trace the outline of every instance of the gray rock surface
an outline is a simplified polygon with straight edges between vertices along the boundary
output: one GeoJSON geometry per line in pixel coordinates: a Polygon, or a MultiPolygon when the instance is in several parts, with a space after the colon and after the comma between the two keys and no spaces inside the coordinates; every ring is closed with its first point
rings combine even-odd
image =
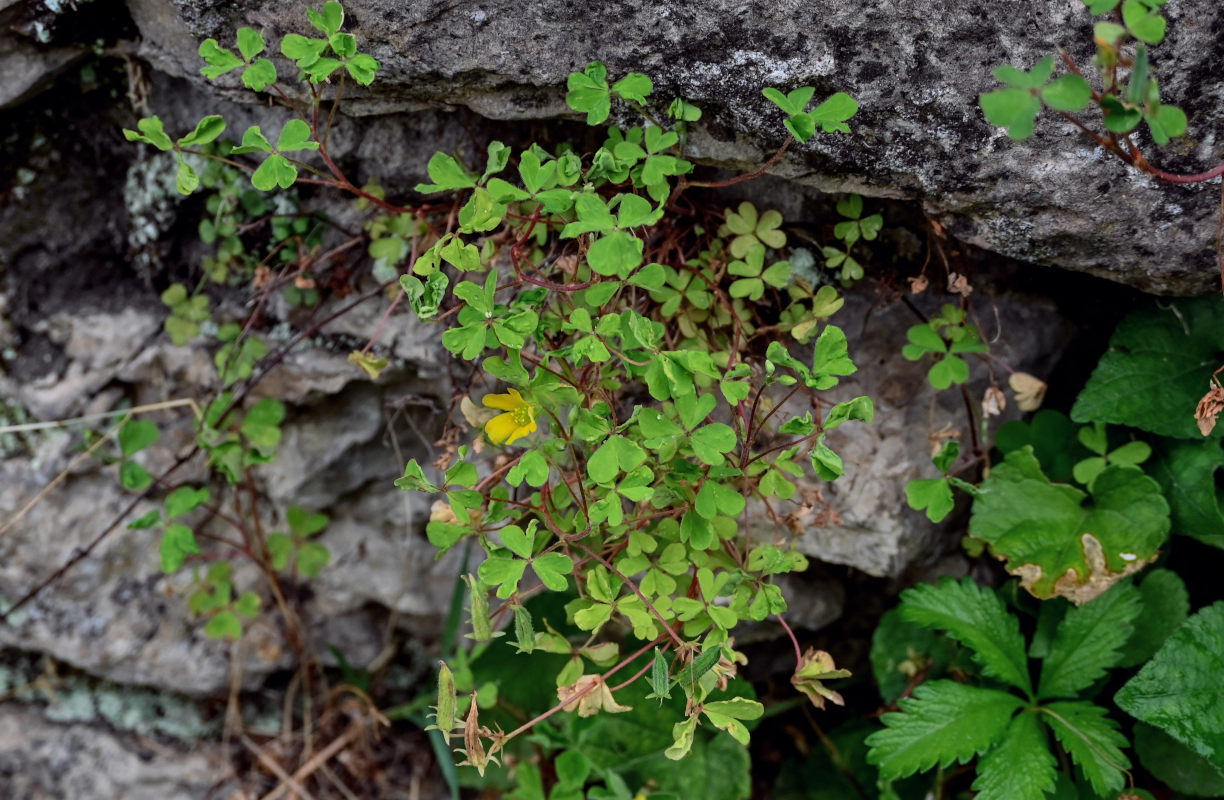
{"type": "Polygon", "coordinates": [[[219,790],[222,798],[236,787],[229,782],[232,772],[228,761],[218,750],[203,746],[189,750],[130,734],[114,733],[96,725],[81,723],[60,724],[48,721],[37,711],[7,703],[0,714],[0,783],[8,800],[51,800],[55,798],[122,798],[126,800],[197,800],[219,790]]]}
{"type": "MultiPolygon", "coordinates": [[[[1213,252],[1218,190],[1212,185],[1189,187],[1159,184],[1126,169],[1061,120],[1045,119],[1035,140],[1014,144],[983,120],[977,96],[997,87],[990,70],[1005,61],[1025,68],[1060,44],[1086,65],[1091,57],[1091,15],[1075,0],[957,2],[940,4],[936,14],[929,0],[869,3],[704,0],[682,3],[483,2],[476,4],[353,0],[346,4],[351,32],[384,66],[370,90],[346,92],[351,113],[376,116],[394,111],[463,106],[495,120],[570,117],[562,101],[566,75],[593,60],[605,61],[613,77],[634,70],[650,74],[662,103],[682,94],[707,110],[692,140],[692,155],[707,163],[739,168],[759,164],[782,142],[781,116],[759,93],[763,86],[816,85],[819,96],[847,90],[862,104],[850,137],[824,135],[791,150],[774,172],[822,191],[849,191],[915,200],[959,238],[1014,258],[1088,272],[1157,293],[1202,293],[1216,281],[1213,252]]],[[[1201,172],[1224,158],[1224,75],[1216,67],[1224,56],[1224,6],[1208,0],[1169,3],[1170,36],[1153,54],[1164,96],[1190,112],[1190,137],[1163,149],[1156,162],[1172,171],[1201,172]]],[[[196,0],[128,0],[146,53],[160,69],[201,82],[196,43],[207,36],[230,42],[237,27],[250,24],[272,35],[308,31],[299,3],[276,0],[253,7],[196,0]]],[[[236,78],[221,81],[223,96],[242,97],[236,78]]]]}

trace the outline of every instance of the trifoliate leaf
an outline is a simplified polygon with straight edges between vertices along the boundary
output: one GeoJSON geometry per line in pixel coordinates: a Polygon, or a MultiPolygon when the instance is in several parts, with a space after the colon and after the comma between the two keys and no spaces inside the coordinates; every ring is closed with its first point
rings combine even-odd
{"type": "Polygon", "coordinates": [[[947,767],[955,763],[965,763],[985,752],[1002,739],[1015,713],[1022,705],[1021,700],[1009,693],[939,680],[916,687],[912,697],[899,699],[898,704],[903,713],[888,713],[880,717],[886,728],[874,733],[865,740],[871,749],[867,757],[868,763],[877,765],[884,780],[895,780],[936,766],[947,767]]]}
{"type": "Polygon", "coordinates": [[[1029,448],[1010,452],[1003,463],[996,466],[981,487],[974,503],[969,534],[988,543],[993,553],[1005,561],[1008,571],[1020,577],[1022,585],[1037,597],[1063,596],[1080,605],[1097,596],[1126,575],[1133,574],[1155,558],[1170,528],[1168,506],[1155,482],[1134,466],[1110,466],[1095,479],[1090,496],[1069,485],[1049,483],[1029,448]]]}
{"type": "Polygon", "coordinates": [[[244,61],[228,49],[221,48],[215,39],[209,38],[202,42],[198,49],[198,53],[208,64],[200,70],[202,75],[211,80],[229,72],[243,65],[244,61]]]}

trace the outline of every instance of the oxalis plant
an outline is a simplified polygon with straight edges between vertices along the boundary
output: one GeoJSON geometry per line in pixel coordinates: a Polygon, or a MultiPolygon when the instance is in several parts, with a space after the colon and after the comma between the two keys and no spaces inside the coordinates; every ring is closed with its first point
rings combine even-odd
{"type": "MultiPolygon", "coordinates": [[[[415,188],[438,199],[411,207],[389,201],[378,185],[354,186],[327,153],[328,134],[347,81],[370,84],[379,66],[343,31],[344,13],[338,2],[307,13],[315,38],[290,34],[280,52],[297,64],[301,90],[281,85],[261,34],[244,27],[234,49],[203,43],[204,74],[238,74],[249,89],[269,93],[296,112],[274,139],[252,125],[234,146],[219,115],[175,140],[155,116],[129,137],[173,154],[179,190],[216,192],[209,235],[222,243],[209,275],[218,275],[241,251],[234,208],[259,216],[234,176],[246,173],[255,191],[285,190],[301,183],[347,191],[369,215],[364,232],[341,247],[365,243],[389,313],[404,303],[422,320],[435,323],[456,365],[468,365],[432,466],[410,461],[396,484],[437,497],[426,532],[441,553],[459,548],[466,566],[454,606],[466,604],[470,646],[446,645],[439,666],[433,737],[473,768],[467,781],[512,788],[518,800],[692,796],[695,787],[726,784],[704,796],[747,796],[745,743],[765,710],[738,674],[735,633],[743,625],[777,623],[795,646],[793,682],[817,707],[842,698],[824,682],[849,675],[826,652],[803,651],[785,621],[786,602],[773,577],[807,567],[785,533],[800,528],[824,498],[801,478],[835,481],[845,470],[827,432],[847,422],[870,422],[872,402],[837,395],[839,379],[856,371],[845,334],[829,321],[844,302],[827,275],[798,257],[778,214],[747,203],[715,214],[691,204],[690,188],[717,187],[763,173],[794,142],[847,131],[856,103],[843,93],[812,107],[812,88],[763,93],[784,112],[788,138],[766,167],[730,182],[693,180],[685,140],[702,111],[683,98],[659,103],[648,76],[630,73],[613,80],[594,62],[568,79],[567,104],[595,127],[617,119],[589,150],[490,143],[480,165],[438,152],[428,163],[430,182],[415,188]],[[776,522],[776,536],[748,535],[750,515],[776,522]]],[[[1219,634],[1216,606],[1190,617],[1187,603],[1161,603],[1162,589],[1177,594],[1173,573],[1155,572],[1136,589],[1132,576],[1158,558],[1172,519],[1181,531],[1213,544],[1214,452],[1171,440],[1137,421],[1127,400],[1092,380],[1071,414],[1084,428],[1041,415],[999,433],[999,461],[980,485],[956,477],[959,443],[949,441],[933,460],[939,476],[906,487],[911,505],[940,520],[954,510],[954,487],[972,496],[970,553],[990,552],[1042,603],[1027,655],[1018,620],[993,593],[966,583],[926,586],[905,595],[901,615],[910,624],[945,632],[971,652],[970,683],[935,680],[915,658],[904,674],[915,679],[869,743],[882,798],[892,779],[979,756],[975,788],[987,796],[1117,795],[1130,763],[1097,690],[1112,670],[1134,668],[1156,653],[1115,704],[1154,725],[1134,732],[1144,765],[1161,753],[1215,770],[1213,715],[1183,713],[1194,687],[1208,685],[1209,657],[1189,654],[1219,634]],[[1033,773],[1010,795],[1000,771],[1014,761],[1033,773]],[[1178,686],[1173,711],[1160,687],[1178,686]],[[1034,683],[1028,658],[1042,661],[1034,683]]],[[[268,350],[246,325],[218,328],[221,384],[244,387],[208,408],[200,440],[223,476],[247,484],[253,468],[271,455],[283,409],[256,403],[243,417],[236,412],[268,350]]],[[[966,303],[946,306],[907,332],[906,359],[929,360],[929,383],[966,392],[964,355],[989,357],[966,303]]],[[[1044,104],[1061,111],[1084,93],[1073,67],[1067,78],[1049,83],[1053,61],[1033,72],[1000,71],[1013,84],[984,105],[991,120],[1025,135],[1024,114],[1044,104]]],[[[267,574],[311,575],[329,558],[312,540],[324,517],[290,508],[287,532],[239,542],[267,574]]],[[[881,231],[858,197],[838,204],[840,247],[823,246],[824,267],[846,286],[864,276],[858,247],[881,231]]],[[[140,524],[163,526],[162,560],[168,571],[204,556],[181,517],[210,503],[195,487],[170,497],[140,524]]],[[[1112,102],[1176,136],[1178,117],[1140,80],[1146,94],[1123,97],[1116,72],[1100,98],[1110,141],[1141,170],[1147,162],[1111,127],[1112,102]]],[[[258,596],[236,592],[227,570],[208,575],[197,605],[215,635],[236,636],[258,596]]],[[[165,297],[177,342],[197,336],[210,313],[198,287],[165,297]]],[[[1104,68],[1149,69],[1122,39],[1097,36],[1104,68]]],[[[288,229],[268,254],[288,251],[305,279],[312,243],[307,228],[288,229]]],[[[377,332],[351,359],[374,379],[389,365],[376,351],[377,332]]],[[[1119,10],[1124,36],[1155,34],[1131,1],[1119,10]]],[[[970,466],[988,459],[970,411],[973,452],[970,466]]],[[[125,434],[126,465],[149,431],[125,434]]],[[[1145,369],[1144,364],[1103,360],[1099,370],[1145,369]]],[[[124,481],[149,488],[133,467],[124,481]]]]}
{"type": "MultiPolygon", "coordinates": [[[[239,70],[245,87],[271,93],[298,113],[273,138],[251,125],[237,147],[222,139],[226,122],[213,114],[175,140],[153,116],[124,135],[174,155],[179,191],[194,192],[205,160],[246,171],[258,191],[312,183],[347,191],[378,212],[368,226],[369,252],[382,276],[406,261],[391,308],[405,299],[420,319],[438,322],[444,348],[473,367],[472,387],[490,387],[460,404],[472,438],[449,448],[433,470],[410,460],[398,486],[440,496],[426,532],[443,553],[456,546],[484,551],[479,568],[466,576],[473,648],[440,665],[435,727],[479,773],[519,746],[526,731],[555,738],[559,783],[550,796],[580,791],[593,768],[605,785],[587,796],[629,798],[632,775],[577,748],[580,730],[550,723],[559,712],[583,718],[631,712],[625,698],[676,717],[665,757],[680,760],[720,728],[742,746],[764,709],[735,673],[745,657],[733,647],[737,625],[776,619],[796,646],[793,684],[819,707],[842,698],[821,682],[846,675],[824,651],[802,651],[784,620],[786,602],[772,578],[807,566],[785,535],[749,538],[748,514],[765,514],[783,530],[803,513],[797,480],[808,474],[832,482],[845,468],[825,437],[841,424],[873,418],[870,398],[837,398],[838,379],[856,371],[844,332],[827,322],[843,301],[818,273],[792,270],[779,214],[745,203],[716,219],[678,220],[667,217],[689,188],[727,185],[689,179],[694,165],[683,157],[688,127],[702,112],[681,97],[659,106],[649,77],[633,72],[612,82],[599,62],[569,77],[567,102],[593,125],[604,124],[614,107],[645,122],[607,128],[604,144],[589,154],[534,145],[518,153],[495,141],[478,169],[442,152],[430,159],[424,194],[454,194],[454,201],[416,207],[396,206],[378,186],[355,187],[327,154],[327,135],[346,80],[369,85],[379,65],[345,32],[341,4],[330,2],[307,18],[322,37],[285,36],[280,52],[296,62],[304,93],[283,87],[260,32],[240,28],[235,52],[210,39],[199,47],[211,80],[239,70]],[[562,657],[535,678],[555,685],[555,706],[507,731],[480,722],[482,704],[498,711],[496,698],[457,694],[471,679],[466,665],[506,634],[522,658],[562,657]],[[533,602],[550,595],[564,601],[549,614],[533,602]],[[787,342],[811,344],[804,358],[791,354],[787,342]],[[328,111],[322,86],[338,74],[328,111]]],[[[810,109],[813,87],[764,92],[786,115],[786,148],[820,133],[845,133],[858,104],[841,92],[810,109]]],[[[263,559],[272,569],[294,564],[308,575],[327,561],[309,540],[321,525],[300,511],[292,533],[268,538],[263,559]]],[[[863,274],[850,248],[879,232],[879,215],[863,218],[857,198],[838,234],[846,249],[825,255],[847,284],[863,274]]],[[[205,415],[215,465],[230,475],[263,453],[220,435],[228,403],[205,415]]],[[[245,328],[230,333],[219,362],[227,383],[248,379],[262,354],[245,328]]],[[[176,568],[195,551],[189,528],[172,522],[177,505],[141,522],[165,525],[166,568],[176,568]]],[[[183,289],[169,299],[183,340],[192,336],[207,309],[183,289]]],[[[375,378],[387,364],[367,347],[351,359],[375,378]]],[[[518,764],[523,796],[531,796],[531,764],[518,764]]]]}

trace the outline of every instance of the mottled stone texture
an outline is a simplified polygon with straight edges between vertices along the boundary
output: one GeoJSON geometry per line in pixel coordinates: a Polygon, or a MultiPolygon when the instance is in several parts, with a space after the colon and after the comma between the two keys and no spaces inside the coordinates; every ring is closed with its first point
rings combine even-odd
{"type": "MultiPolygon", "coordinates": [[[[792,150],[775,172],[824,191],[847,191],[920,200],[928,213],[965,241],[1023,260],[1085,271],[1156,293],[1202,293],[1216,280],[1213,250],[1218,192],[1215,185],[1192,187],[1162,185],[1128,170],[1056,117],[1046,117],[1035,140],[1017,145],[983,121],[976,97],[996,87],[990,71],[1003,61],[1025,67],[1060,45],[1087,66],[1091,58],[1091,17],[1078,0],[962,0],[847,3],[830,0],[787,0],[581,3],[564,0],[490,0],[474,3],[349,0],[348,27],[384,67],[373,87],[352,97],[351,112],[366,115],[441,106],[465,106],[493,120],[565,116],[562,87],[567,74],[591,60],[603,60],[613,76],[632,70],[652,75],[661,102],[682,94],[707,110],[692,150],[701,161],[735,167],[758,163],[782,142],[780,113],[761,97],[762,86],[816,85],[819,96],[846,90],[862,103],[852,136],[824,136],[792,150]]],[[[1174,0],[1166,7],[1171,33],[1153,55],[1165,96],[1190,112],[1190,135],[1162,150],[1153,160],[1170,170],[1197,173],[1219,162],[1224,150],[1219,134],[1224,123],[1224,6],[1212,0],[1174,0]]],[[[241,24],[262,27],[271,35],[309,31],[299,3],[283,0],[246,4],[197,0],[128,0],[148,54],[162,70],[199,79],[195,42],[211,35],[225,42],[241,24]]]]}

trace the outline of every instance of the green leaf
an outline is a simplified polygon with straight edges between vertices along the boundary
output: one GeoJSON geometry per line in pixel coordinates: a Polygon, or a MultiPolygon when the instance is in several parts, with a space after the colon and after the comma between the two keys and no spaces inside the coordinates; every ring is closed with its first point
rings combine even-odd
{"type": "Polygon", "coordinates": [[[158,509],[153,509],[148,512],[136,520],[128,524],[127,528],[131,530],[144,530],[153,528],[161,524],[162,520],[161,513],[158,509]]]}
{"type": "Polygon", "coordinates": [[[266,45],[261,33],[250,27],[240,27],[237,32],[237,41],[238,47],[244,61],[250,62],[256,56],[263,52],[266,45]]]}
{"type": "Polygon", "coordinates": [[[1172,633],[1158,652],[1115,696],[1117,705],[1136,718],[1162,729],[1206,759],[1218,769],[1224,770],[1224,683],[1220,680],[1224,672],[1224,600],[1198,611],[1172,633]]]}
{"type": "Polygon", "coordinates": [[[847,376],[855,373],[858,369],[848,355],[848,345],[846,336],[840,328],[828,324],[821,333],[816,341],[812,371],[813,375],[826,375],[847,376]]]}
{"type": "Polygon", "coordinates": [[[1009,453],[1003,463],[994,467],[976,496],[968,532],[989,544],[993,554],[1005,560],[1008,571],[1021,577],[1021,584],[1039,599],[1062,595],[1080,604],[1096,596],[1122,577],[1136,572],[1153,559],[1169,534],[1169,510],[1158,485],[1135,466],[1110,466],[1095,479],[1089,496],[1070,485],[1049,483],[1029,448],[1009,453]]]}
{"type": "Polygon", "coordinates": [[[1140,722],[1134,729],[1134,747],[1140,761],[1147,770],[1177,792],[1202,797],[1224,797],[1224,774],[1205,759],[1159,729],[1140,722]]]}
{"type": "Polygon", "coordinates": [[[573,563],[570,557],[558,552],[544,553],[532,560],[532,566],[535,573],[546,587],[555,592],[562,592],[567,590],[569,585],[566,576],[573,572],[573,563]]]}
{"type": "Polygon", "coordinates": [[[954,508],[954,498],[947,478],[942,477],[931,479],[918,479],[909,481],[906,485],[905,489],[908,506],[915,510],[925,510],[927,518],[933,522],[941,522],[954,508]]]}
{"type": "Polygon", "coordinates": [[[298,551],[298,568],[302,575],[309,578],[314,577],[325,567],[330,563],[331,555],[330,550],[325,546],[317,542],[305,542],[298,551]]]}
{"type": "Polygon", "coordinates": [[[217,139],[226,128],[223,118],[218,115],[210,115],[202,118],[197,124],[193,131],[178,140],[178,144],[183,147],[193,147],[209,143],[217,139]]]}
{"type": "Polygon", "coordinates": [[[786,95],[774,88],[764,88],[763,95],[789,115],[803,114],[815,91],[814,87],[806,86],[793,90],[786,95]]]}
{"type": "Polygon", "coordinates": [[[838,92],[827,99],[809,113],[809,117],[813,123],[819,126],[826,132],[850,132],[849,126],[844,122],[854,116],[858,109],[858,104],[849,94],[838,92]]]}
{"type": "Polygon", "coordinates": [[[154,443],[158,439],[159,433],[156,425],[152,421],[132,419],[126,422],[120,429],[118,433],[118,440],[123,456],[129,458],[136,453],[154,443]]]}
{"type": "Polygon", "coordinates": [[[1004,455],[1027,446],[1031,447],[1043,471],[1053,481],[1066,481],[1072,477],[1073,465],[1090,454],[1077,440],[1073,423],[1061,412],[1049,409],[1043,409],[1035,413],[1028,423],[1017,420],[1007,422],[1000,426],[996,434],[995,445],[1004,455]]]}
{"type": "Polygon", "coordinates": [[[498,597],[505,599],[511,596],[515,592],[527,566],[527,562],[523,560],[499,557],[490,557],[481,563],[477,571],[480,582],[488,586],[498,586],[498,597]]]}
{"type": "Polygon", "coordinates": [[[884,780],[895,780],[936,766],[947,767],[955,763],[965,763],[985,752],[1002,739],[1014,714],[1022,705],[1020,699],[1006,692],[959,684],[945,679],[923,684],[915,689],[912,697],[899,699],[898,704],[903,713],[886,713],[881,718],[885,728],[872,734],[865,742],[872,748],[867,757],[868,763],[877,765],[884,780]]]}
{"type": "Polygon", "coordinates": [[[625,278],[643,262],[643,240],[625,231],[613,231],[601,237],[592,243],[587,254],[587,260],[592,270],[601,275],[625,278]]]}
{"type": "Polygon", "coordinates": [[[211,618],[205,625],[204,632],[207,637],[216,639],[225,638],[236,640],[242,636],[242,623],[233,612],[228,610],[223,610],[211,618]]]}
{"type": "Polygon", "coordinates": [[[156,115],[138,120],[137,127],[140,133],[124,128],[123,132],[127,141],[138,141],[150,144],[162,151],[168,151],[174,149],[174,144],[164,130],[163,123],[156,115]]]}
{"type": "Polygon", "coordinates": [[[692,432],[689,444],[696,456],[703,462],[712,466],[721,466],[725,460],[723,454],[728,453],[738,445],[738,438],[731,427],[721,423],[713,423],[698,428],[692,432]]]}
{"type": "Polygon", "coordinates": [[[236,613],[249,619],[257,616],[261,605],[261,601],[258,595],[253,592],[249,591],[243,593],[237,600],[234,605],[234,609],[236,613]]]}
{"type": "Polygon", "coordinates": [[[1042,89],[1041,97],[1047,106],[1057,111],[1077,112],[1085,109],[1091,100],[1091,87],[1083,77],[1075,74],[1066,74],[1056,79],[1042,89]]]}
{"type": "Polygon", "coordinates": [[[994,91],[980,95],[979,101],[988,122],[997,127],[1006,128],[1008,136],[1014,140],[1024,140],[1033,134],[1036,117],[1041,109],[1041,100],[1028,89],[1016,88],[1008,88],[994,91]]]}
{"type": "Polygon", "coordinates": [[[287,521],[294,534],[299,538],[307,538],[323,530],[329,523],[329,517],[324,513],[312,512],[297,506],[289,506],[287,510],[287,521]]]}
{"type": "Polygon", "coordinates": [[[199,44],[198,53],[208,64],[201,69],[201,74],[211,80],[229,72],[243,65],[244,61],[231,51],[220,47],[215,39],[210,38],[199,44]]]}
{"type": "Polygon", "coordinates": [[[362,85],[368,86],[373,82],[376,72],[381,66],[379,62],[370,55],[359,53],[345,63],[346,70],[355,81],[362,85]]]}
{"type": "Polygon", "coordinates": [[[182,154],[176,153],[178,164],[176,178],[176,188],[181,194],[188,195],[195,191],[199,184],[199,177],[189,164],[188,165],[181,155],[182,154]]]}
{"type": "Polygon", "coordinates": [[[295,118],[287,122],[284,126],[277,142],[276,149],[281,152],[291,152],[303,150],[318,150],[319,144],[310,140],[311,132],[310,127],[307,123],[300,119],[295,118]]]}
{"type": "Polygon", "coordinates": [[[262,91],[277,80],[277,74],[275,66],[272,61],[261,57],[245,68],[242,75],[243,85],[255,91],[262,91]]]}
{"type": "Polygon", "coordinates": [[[995,678],[1028,693],[1032,692],[1024,641],[1020,633],[1018,620],[1007,612],[1001,600],[989,589],[978,587],[969,577],[957,582],[945,577],[939,584],[921,584],[902,593],[900,611],[902,618],[912,623],[943,631],[973,651],[975,661],[980,664],[984,675],[995,678]]]}
{"type": "Polygon", "coordinates": [[[251,182],[254,187],[263,191],[269,191],[277,187],[288,189],[296,180],[298,170],[281,155],[277,153],[267,157],[251,176],[251,182]]]}
{"type": "Polygon", "coordinates": [[[610,95],[606,77],[606,70],[601,62],[591,62],[583,73],[571,73],[567,82],[566,102],[573,110],[587,113],[587,125],[597,125],[606,120],[610,112],[610,95]]]}
{"type": "Polygon", "coordinates": [[[244,132],[241,145],[232,151],[235,154],[254,152],[272,153],[273,149],[272,145],[262,133],[259,125],[252,125],[244,132]]]}
{"type": "Polygon", "coordinates": [[[1167,308],[1133,312],[1121,323],[1112,337],[1109,350],[1102,358],[1077,399],[1071,413],[1073,419],[1080,422],[1098,421],[1127,425],[1170,437],[1201,440],[1193,412],[1209,383],[1211,374],[1218,365],[1216,356],[1220,341],[1224,340],[1224,316],[1220,315],[1216,298],[1206,297],[1192,300],[1173,300],[1167,308]]]}
{"type": "Polygon", "coordinates": [[[1178,107],[1167,105],[1160,105],[1154,114],[1145,114],[1144,118],[1147,122],[1155,143],[1162,146],[1166,144],[1172,139],[1184,135],[1188,122],[1186,114],[1178,107]]]}
{"type": "Polygon", "coordinates": [[[153,478],[143,466],[131,460],[121,463],[119,474],[121,486],[128,491],[142,491],[153,483],[153,478]]]}
{"type": "Polygon", "coordinates": [[[1162,441],[1147,471],[1159,484],[1170,505],[1173,532],[1193,537],[1206,544],[1224,549],[1224,515],[1221,511],[1215,477],[1218,470],[1224,466],[1224,451],[1218,441],[1194,442],[1162,441]]]}
{"type": "Polygon", "coordinates": [[[1152,45],[1158,44],[1163,40],[1168,22],[1153,8],[1149,8],[1151,4],[1142,0],[1126,0],[1122,5],[1122,18],[1127,28],[1136,39],[1152,45]]]}
{"type": "Polygon", "coordinates": [[[1026,711],[1014,717],[1000,742],[978,762],[977,776],[971,788],[978,790],[974,800],[1043,800],[1054,787],[1056,775],[1056,761],[1050,750],[1047,735],[1039,723],[1036,713],[1026,711]]]}
{"type": "Polygon", "coordinates": [[[1125,104],[1113,95],[1107,95],[1100,103],[1104,116],[1104,121],[1106,129],[1114,133],[1128,133],[1138,125],[1142,118],[1142,111],[1138,108],[1125,104]]]}
{"type": "Polygon", "coordinates": [[[621,79],[612,85],[611,90],[626,98],[644,104],[653,90],[653,84],[650,78],[643,74],[630,72],[621,79]]]}
{"type": "Polygon", "coordinates": [[[587,463],[587,471],[590,478],[598,484],[603,485],[611,484],[621,472],[630,472],[646,461],[647,454],[639,445],[620,435],[615,435],[608,438],[591,456],[587,463]]]}
{"type": "Polygon", "coordinates": [[[209,501],[210,495],[209,490],[204,488],[198,489],[188,486],[182,486],[171,492],[166,498],[165,503],[166,519],[171,519],[189,513],[209,501]]]}
{"type": "Polygon", "coordinates": [[[291,33],[284,36],[281,43],[281,51],[283,55],[296,61],[299,67],[305,69],[312,66],[318,62],[323,52],[328,48],[329,44],[326,39],[314,39],[291,33]]]}
{"type": "Polygon", "coordinates": [[[944,673],[956,652],[958,646],[947,637],[904,620],[899,609],[892,609],[882,616],[873,633],[870,654],[872,668],[881,696],[886,703],[892,703],[909,687],[914,678],[914,668],[930,667],[925,674],[926,678],[939,677],[944,673]]]}
{"type": "Polygon", "coordinates": [[[1075,763],[1079,765],[1096,793],[1101,796],[1113,796],[1124,787],[1125,776],[1123,771],[1132,765],[1120,749],[1127,746],[1127,739],[1117,731],[1117,724],[1106,716],[1106,710],[1087,701],[1059,701],[1046,704],[1042,707],[1043,719],[1075,763]]]}
{"type": "Polygon", "coordinates": [[[343,24],[344,14],[342,4],[333,0],[329,0],[324,5],[321,13],[310,9],[306,11],[308,19],[313,26],[329,35],[336,33],[343,24]]]}
{"type": "Polygon", "coordinates": [[[419,184],[415,187],[415,191],[426,193],[433,193],[450,190],[472,188],[476,185],[475,178],[466,171],[453,157],[441,152],[437,152],[430,159],[427,166],[428,173],[434,184],[419,184]]]}
{"type": "Polygon", "coordinates": [[[192,528],[178,523],[171,523],[166,528],[160,546],[160,561],[163,572],[169,574],[175,572],[182,567],[188,554],[196,554],[200,553],[192,528]]]}
{"type": "Polygon", "coordinates": [[[1082,606],[1069,610],[1059,626],[1051,650],[1044,660],[1037,692],[1037,698],[1073,697],[1091,685],[1122,660],[1122,649],[1133,632],[1132,622],[1139,614],[1142,608],[1140,591],[1128,583],[1122,583],[1082,606]]]}
{"type": "Polygon", "coordinates": [[[1157,569],[1148,573],[1139,587],[1142,600],[1142,610],[1133,623],[1134,631],[1123,652],[1123,657],[1118,664],[1124,667],[1133,667],[1145,663],[1155,654],[1168,638],[1188,617],[1190,608],[1189,597],[1185,584],[1176,573],[1166,569],[1157,569]]]}
{"type": "Polygon", "coordinates": [[[292,537],[287,534],[276,532],[268,535],[266,541],[268,551],[270,556],[273,569],[282,570],[287,566],[293,554],[294,544],[292,537]]]}
{"type": "Polygon", "coordinates": [[[1054,56],[1047,55],[1035,63],[1032,69],[1028,73],[1008,65],[1003,65],[996,68],[994,72],[996,79],[1011,86],[1026,89],[1039,89],[1047,82],[1054,68],[1054,56]]]}
{"type": "Polygon", "coordinates": [[[426,479],[422,468],[415,459],[410,459],[405,467],[403,476],[395,481],[396,486],[407,491],[420,491],[428,493],[436,493],[441,491],[439,488],[426,479]]]}

